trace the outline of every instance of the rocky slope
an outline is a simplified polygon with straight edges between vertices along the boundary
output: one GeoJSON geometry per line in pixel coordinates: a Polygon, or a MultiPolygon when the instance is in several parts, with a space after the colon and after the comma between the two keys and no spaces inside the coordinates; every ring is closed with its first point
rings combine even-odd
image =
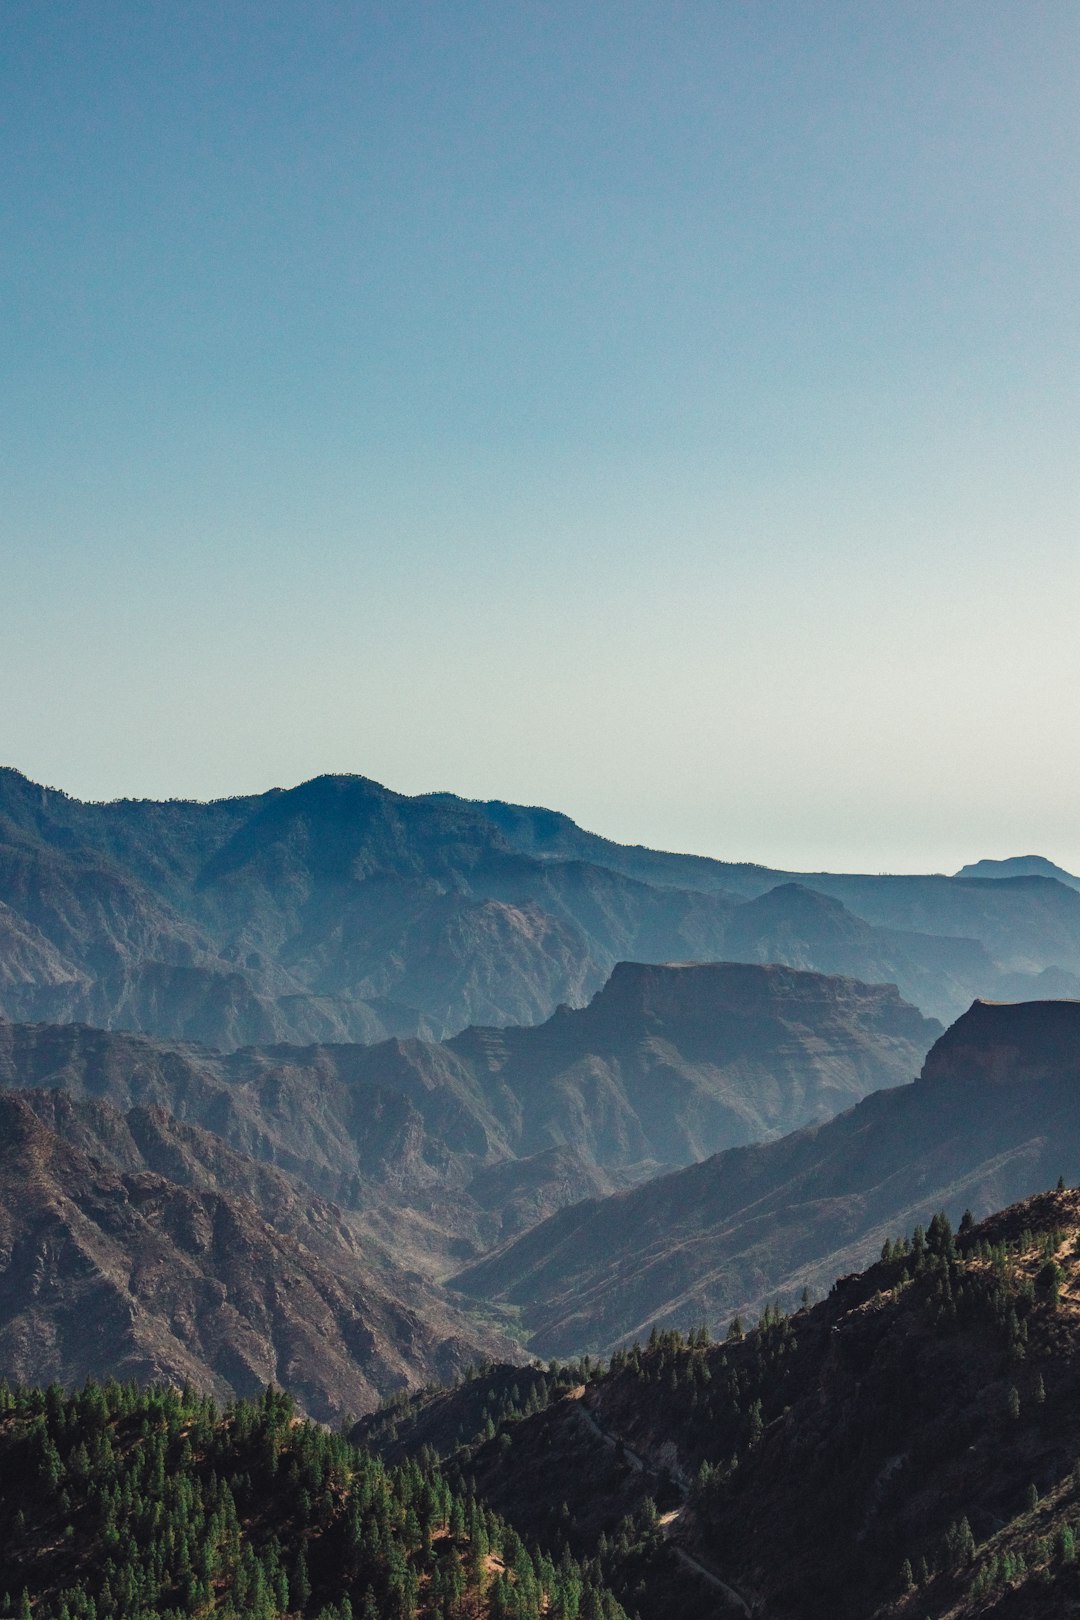
{"type": "Polygon", "coordinates": [[[627,963],[583,1010],[563,1009],[539,1027],[470,1030],[444,1044],[398,1039],[374,1045],[248,1048],[228,1054],[79,1026],[0,1024],[0,1086],[55,1087],[127,1108],[154,1105],[217,1134],[243,1154],[277,1165],[344,1206],[365,1211],[371,1224],[410,1263],[457,1264],[580,1197],[612,1190],[665,1165],[684,1164],[718,1149],[829,1116],[868,1092],[912,1077],[939,1028],[903,1002],[894,989],[784,969],[727,964],[659,967],[627,963]]]}
{"type": "Polygon", "coordinates": [[[134,1108],[125,1115],[99,1101],[81,1101],[54,1090],[0,1094],[0,1372],[10,1380],[54,1380],[73,1388],[90,1375],[188,1381],[221,1397],[253,1393],[270,1381],[289,1388],[311,1415],[329,1421],[373,1407],[382,1396],[405,1385],[451,1379],[484,1352],[514,1353],[509,1341],[456,1311],[427,1284],[401,1272],[341,1210],[158,1109],[134,1108]]]}
{"type": "Polygon", "coordinates": [[[732,1150],[644,1186],[567,1208],[459,1276],[458,1284],[483,1300],[520,1308],[533,1347],[540,1355],[601,1348],[665,1324],[724,1326],[737,1311],[758,1311],[771,1296],[793,1301],[804,1287],[821,1288],[837,1273],[866,1262],[890,1231],[911,1227],[941,1206],[956,1219],[966,1205],[981,1214],[1057,1179],[1080,1180],[1080,1002],[976,1005],[935,1043],[915,1085],[878,1092],[832,1120],[776,1141],[732,1150]]]}
{"type": "Polygon", "coordinates": [[[561,1004],[582,1005],[621,960],[767,960],[874,981],[883,976],[933,1016],[952,1017],[976,995],[993,995],[1009,973],[1009,994],[1039,994],[1033,977],[1047,970],[1080,976],[1080,893],[1056,876],[894,878],[803,874],[797,884],[835,903],[814,913],[786,887],[797,874],[620,846],[547,811],[394,793],[362,777],[321,777],[293,789],[205,804],[140,801],[88,805],[0,769],[0,1014],[23,1021],[81,1021],[227,1047],[274,1042],[371,1041],[390,1035],[444,1037],[470,1024],[532,1023],[561,1004]]]}

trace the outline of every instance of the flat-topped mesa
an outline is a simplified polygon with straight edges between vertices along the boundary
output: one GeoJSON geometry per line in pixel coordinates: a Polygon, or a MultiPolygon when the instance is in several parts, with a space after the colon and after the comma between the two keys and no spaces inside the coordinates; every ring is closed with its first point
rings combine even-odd
{"type": "Polygon", "coordinates": [[[1029,1085],[1055,1079],[1080,1086],[1080,1001],[997,1002],[978,1000],[943,1034],[928,1053],[919,1084],[952,1084],[1029,1085]]]}
{"type": "Polygon", "coordinates": [[[1038,855],[1027,855],[996,859],[982,859],[964,866],[956,875],[960,878],[1007,879],[1032,876],[1053,879],[1073,887],[1080,887],[1080,879],[1046,858],[1038,855]]]}
{"type": "Polygon", "coordinates": [[[606,984],[596,994],[583,1016],[598,1023],[619,1020],[693,1021],[721,1017],[752,1019],[773,1015],[808,1023],[857,1010],[863,1018],[873,1009],[912,1036],[935,1025],[903,1000],[893,984],[869,985],[851,978],[831,976],[782,966],[731,962],[650,964],[626,961],[616,964],[606,984]]]}

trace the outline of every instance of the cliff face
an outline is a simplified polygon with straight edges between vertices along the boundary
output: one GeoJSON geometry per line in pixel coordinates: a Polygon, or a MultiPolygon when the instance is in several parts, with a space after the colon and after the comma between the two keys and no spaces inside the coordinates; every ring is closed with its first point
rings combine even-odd
{"type": "Polygon", "coordinates": [[[1080,1001],[1055,1001],[1010,1004],[976,1001],[966,1014],[952,1025],[931,1048],[922,1072],[922,1084],[963,1084],[978,1087],[1042,1088],[1058,1086],[1080,1092],[1080,1001]]]}
{"type": "Polygon", "coordinates": [[[581,1016],[583,1029],[622,1021],[640,1027],[644,1020],[716,1027],[733,1018],[754,1026],[764,1045],[771,1024],[850,1028],[857,1022],[918,1043],[934,1025],[901,998],[894,984],[868,984],[854,979],[773,964],[763,965],[735,961],[668,964],[620,963],[581,1016]]]}

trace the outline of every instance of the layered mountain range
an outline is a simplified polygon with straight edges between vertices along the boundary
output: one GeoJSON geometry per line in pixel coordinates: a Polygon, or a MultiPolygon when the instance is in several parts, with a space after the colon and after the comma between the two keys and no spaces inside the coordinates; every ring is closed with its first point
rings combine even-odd
{"type": "Polygon", "coordinates": [[[1080,1181],[1080,1002],[976,1004],[935,1043],[915,1084],[878,1091],[835,1118],[774,1141],[738,1147],[634,1189],[566,1208],[458,1277],[458,1284],[488,1302],[519,1307],[533,1349],[542,1355],[601,1348],[648,1333],[652,1326],[703,1322],[721,1331],[737,1312],[758,1314],[771,1298],[792,1304],[806,1287],[819,1291],[840,1273],[866,1263],[892,1231],[909,1229],[941,1208],[957,1220],[966,1206],[982,1215],[1057,1180],[1080,1181]]]}
{"type": "Polygon", "coordinates": [[[405,1262],[441,1274],[564,1205],[728,1147],[829,1117],[854,1099],[912,1077],[940,1027],[903,1002],[894,989],[784,969],[737,965],[654,966],[623,963],[586,1009],[562,1009],[534,1028],[471,1028],[445,1044],[398,1038],[374,1045],[248,1048],[230,1053],[74,1025],[0,1024],[0,1086],[62,1089],[77,1097],[105,1100],[120,1110],[155,1107],[219,1137],[236,1152],[275,1166],[366,1219],[367,1229],[405,1262]]]}
{"type": "Polygon", "coordinates": [[[444,1038],[471,1024],[529,1023],[548,1017],[560,1003],[582,1006],[621,959],[766,961],[896,985],[928,1015],[948,1020],[978,996],[1070,994],[1080,989],[1080,896],[1067,874],[1033,857],[987,875],[892,877],[795,874],[614,844],[550,811],[392,792],[362,777],[321,777],[290,790],[200,804],[187,801],[84,803],[0,769],[0,1013],[17,1020],[90,1023],[231,1048],[269,1042],[372,1041],[394,1034],[444,1038]]]}
{"type": "Polygon", "coordinates": [[[1080,894],[1069,874],[1036,856],[919,878],[788,873],[613,844],[546,810],[394,794],[360,777],[322,777],[293,790],[218,802],[85,804],[5,770],[0,788],[0,1358],[14,1376],[74,1382],[95,1371],[189,1380],[224,1396],[283,1381],[313,1415],[329,1419],[492,1356],[520,1364],[526,1352],[567,1353],[610,1346],[667,1324],[726,1321],[828,1283],[935,1208],[986,1210],[1080,1168],[1075,1079],[1080,1070],[1080,1005],[1024,1000],[1080,987],[1080,894]],[[969,1006],[974,991],[1020,998],[1008,1007],[977,1001],[944,1036],[937,1018],[969,1006]]]}

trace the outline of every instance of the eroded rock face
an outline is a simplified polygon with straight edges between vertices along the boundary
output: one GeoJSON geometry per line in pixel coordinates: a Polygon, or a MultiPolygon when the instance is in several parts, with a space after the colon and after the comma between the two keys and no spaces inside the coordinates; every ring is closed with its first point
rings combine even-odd
{"type": "Polygon", "coordinates": [[[997,1003],[979,1000],[941,1036],[929,1052],[921,1075],[926,1084],[1023,1087],[1048,1085],[1076,1086],[1080,1092],[1080,1001],[997,1003]]]}

